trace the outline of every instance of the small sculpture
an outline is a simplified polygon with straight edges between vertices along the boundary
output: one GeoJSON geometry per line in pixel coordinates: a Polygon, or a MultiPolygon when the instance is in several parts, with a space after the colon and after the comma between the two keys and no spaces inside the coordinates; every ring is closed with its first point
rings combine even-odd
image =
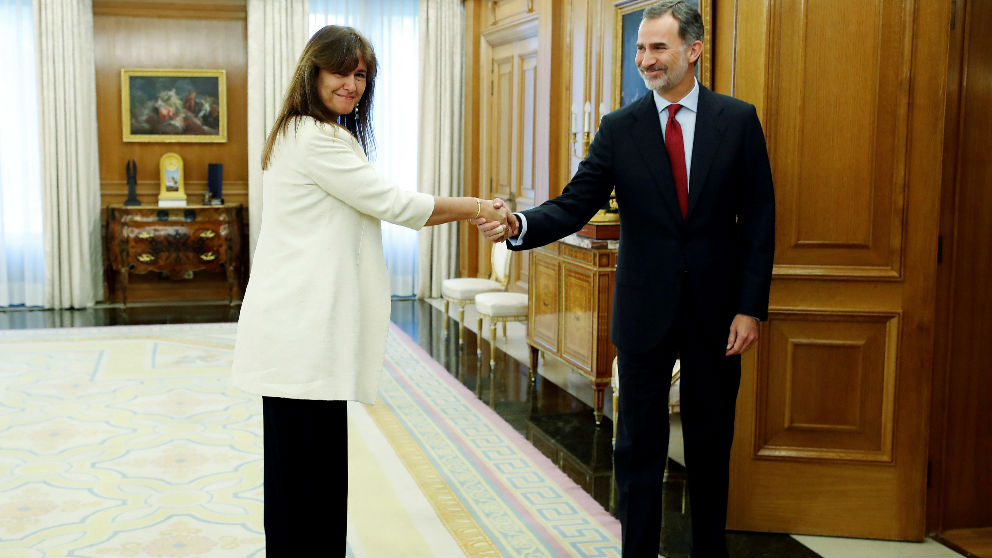
{"type": "Polygon", "coordinates": [[[136,206],[141,205],[136,194],[136,163],[133,159],[129,159],[126,164],[126,169],[128,192],[127,200],[124,203],[125,206],[136,206]]]}

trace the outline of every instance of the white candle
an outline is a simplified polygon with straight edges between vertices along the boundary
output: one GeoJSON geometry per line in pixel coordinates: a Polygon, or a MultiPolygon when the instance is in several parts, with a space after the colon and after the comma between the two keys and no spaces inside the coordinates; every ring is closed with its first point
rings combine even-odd
{"type": "Polygon", "coordinates": [[[577,105],[573,105],[570,112],[570,134],[577,134],[579,126],[579,113],[577,105]]]}
{"type": "Polygon", "coordinates": [[[591,122],[592,114],[591,103],[587,100],[584,106],[584,110],[583,131],[587,133],[591,131],[591,122]]]}

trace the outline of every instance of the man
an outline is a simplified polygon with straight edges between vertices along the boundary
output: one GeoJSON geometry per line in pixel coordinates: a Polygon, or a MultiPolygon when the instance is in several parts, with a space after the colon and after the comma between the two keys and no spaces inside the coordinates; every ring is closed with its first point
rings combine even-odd
{"type": "Polygon", "coordinates": [[[700,14],[683,0],[665,0],[646,9],[638,33],[636,64],[651,93],[604,117],[584,161],[561,195],[533,209],[514,214],[505,226],[477,221],[480,231],[493,241],[507,240],[513,251],[539,247],[579,230],[607,200],[614,186],[619,207],[621,232],[610,338],[618,349],[620,396],[615,462],[624,557],[656,556],[659,552],[663,480],[669,435],[667,404],[671,370],[677,356],[681,358],[681,410],[691,511],[691,555],[700,557],[727,556],[725,533],[730,456],[736,399],[740,382],[740,354],[749,349],[758,337],[758,322],[766,318],[774,245],[774,201],[771,172],[762,129],[753,105],[709,91],[695,80],[694,71],[703,48],[703,28],[700,14]]]}

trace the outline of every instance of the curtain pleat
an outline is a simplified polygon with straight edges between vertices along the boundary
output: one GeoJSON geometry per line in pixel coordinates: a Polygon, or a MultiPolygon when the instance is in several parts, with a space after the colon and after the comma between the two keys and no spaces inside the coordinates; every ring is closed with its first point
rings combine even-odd
{"type": "Polygon", "coordinates": [[[307,26],[309,11],[309,0],[249,0],[247,5],[248,65],[248,120],[247,124],[249,165],[249,249],[253,256],[261,224],[262,211],[261,156],[266,138],[281,109],[285,92],[301,53],[309,37],[307,26]]]}
{"type": "MultiPolygon", "coordinates": [[[[421,46],[420,69],[420,106],[421,122],[419,140],[419,166],[418,187],[420,191],[440,196],[462,196],[464,84],[464,9],[461,0],[420,0],[420,42],[421,46]]],[[[457,274],[457,224],[449,224],[428,228],[419,238],[420,270],[418,280],[418,297],[440,297],[442,280],[457,274]]]]}
{"type": "Polygon", "coordinates": [[[91,0],[35,0],[34,9],[38,67],[39,111],[44,250],[46,272],[44,305],[53,308],[80,308],[91,306],[102,294],[102,261],[100,225],[100,191],[96,111],[96,99],[92,8],[91,0]]]}

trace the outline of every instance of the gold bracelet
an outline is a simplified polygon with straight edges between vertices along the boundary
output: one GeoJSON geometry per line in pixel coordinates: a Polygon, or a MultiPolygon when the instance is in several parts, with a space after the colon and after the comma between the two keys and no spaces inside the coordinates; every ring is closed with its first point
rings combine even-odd
{"type": "Polygon", "coordinates": [[[476,198],[477,204],[477,212],[473,219],[477,219],[481,214],[481,200],[478,198],[476,198]]]}

